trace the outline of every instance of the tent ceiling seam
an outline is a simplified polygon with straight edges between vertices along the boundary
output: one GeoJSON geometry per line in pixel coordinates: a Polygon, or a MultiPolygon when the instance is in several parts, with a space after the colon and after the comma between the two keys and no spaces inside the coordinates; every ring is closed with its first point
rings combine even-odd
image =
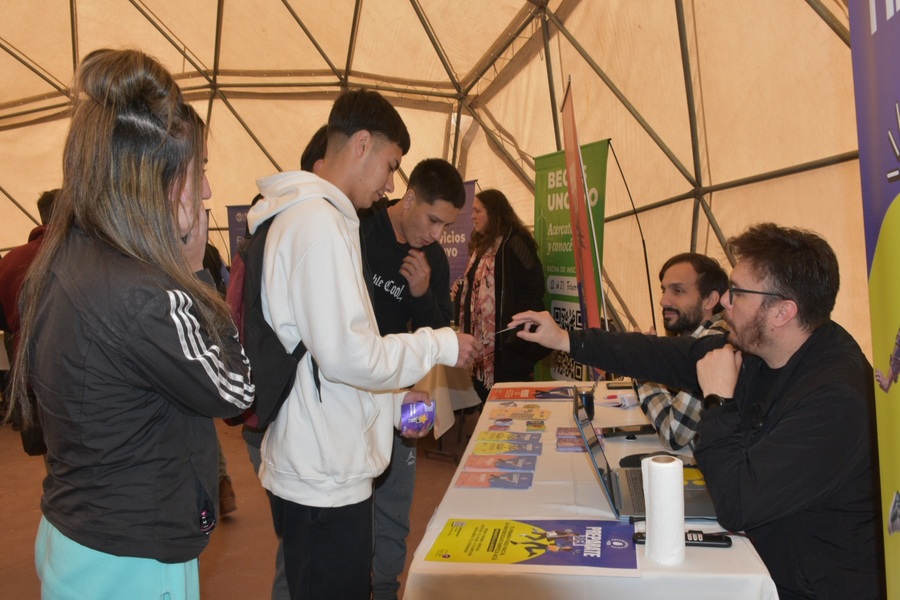
{"type": "Polygon", "coordinates": [[[558,107],[554,82],[550,44],[550,37],[546,14],[542,14],[541,21],[541,32],[545,55],[545,61],[547,73],[547,81],[551,107],[550,107],[553,125],[556,148],[557,152],[562,149],[562,145],[558,114],[558,107]]]}
{"type": "Polygon", "coordinates": [[[77,69],[79,59],[78,44],[78,33],[76,0],[70,0],[69,5],[69,19],[71,39],[71,48],[72,68],[73,74],[77,69]]]}
{"type": "Polygon", "coordinates": [[[518,176],[523,183],[531,189],[533,194],[535,184],[533,179],[529,177],[492,130],[487,126],[482,118],[466,100],[463,100],[466,109],[479,124],[484,132],[488,140],[493,143],[495,147],[499,149],[501,155],[518,176]]]}
{"type": "Polygon", "coordinates": [[[8,193],[6,189],[0,186],[0,192],[4,195],[23,213],[36,225],[40,225],[40,222],[31,215],[12,195],[8,193]]]}
{"type": "Polygon", "coordinates": [[[462,93],[462,89],[448,58],[435,33],[432,26],[418,0],[409,0],[412,6],[414,11],[441,63],[451,83],[458,93],[462,93]]]}
{"type": "Polygon", "coordinates": [[[344,75],[342,81],[347,82],[351,71],[353,59],[355,53],[356,45],[360,22],[362,5],[362,0],[356,0],[352,20],[350,35],[348,42],[347,57],[345,65],[344,75]]]}
{"type": "Polygon", "coordinates": [[[192,56],[188,46],[183,42],[172,32],[165,27],[156,15],[145,6],[141,0],[128,0],[152,27],[153,26],[182,57],[186,61],[194,68],[197,73],[205,79],[212,87],[214,83],[209,73],[209,69],[200,63],[199,58],[192,56]]]}
{"type": "Polygon", "coordinates": [[[764,182],[783,177],[808,171],[816,170],[859,159],[859,150],[854,150],[832,156],[750,176],[708,186],[695,188],[687,192],[638,207],[633,211],[620,212],[605,218],[606,222],[618,220],[631,216],[636,212],[644,212],[686,200],[699,198],[717,191],[722,191],[764,182]]]}
{"type": "MultiPolygon", "coordinates": [[[[224,0],[218,0],[217,4],[215,34],[212,81],[212,85],[214,92],[218,90],[218,75],[220,63],[220,58],[222,38],[222,31],[224,12],[224,0]]],[[[207,106],[207,113],[205,134],[208,138],[210,128],[212,125],[212,117],[214,94],[210,94],[207,106]]]]}
{"type": "Polygon", "coordinates": [[[260,149],[278,171],[282,172],[283,170],[281,166],[255,134],[240,115],[238,111],[234,108],[226,96],[222,93],[218,91],[218,95],[222,100],[225,105],[235,118],[248,135],[260,149]]]}
{"type": "Polygon", "coordinates": [[[806,0],[808,4],[811,8],[832,30],[846,45],[850,49],[851,43],[850,34],[848,28],[841,23],[829,9],[825,7],[821,0],[806,0]]]}
{"type": "Polygon", "coordinates": [[[289,3],[288,0],[282,0],[283,4],[307,37],[333,73],[343,85],[346,80],[341,74],[338,69],[319,43],[317,39],[307,27],[304,22],[289,3]]]}
{"type": "Polygon", "coordinates": [[[511,20],[509,25],[476,63],[470,72],[462,79],[463,85],[463,95],[468,98],[472,90],[503,55],[533,20],[536,16],[536,9],[527,9],[524,5],[522,10],[511,20]]]}
{"type": "MultiPolygon", "coordinates": [[[[693,112],[697,129],[697,144],[699,149],[701,145],[700,132],[702,123],[703,141],[707,140],[707,128],[706,105],[704,97],[703,72],[702,64],[700,60],[701,53],[699,47],[700,42],[698,34],[697,16],[692,0],[691,7],[692,31],[693,53],[697,58],[695,63],[697,76],[695,85],[696,93],[694,97],[694,107],[693,112]],[[699,98],[699,112],[697,108],[699,98]]],[[[709,152],[709,147],[708,143],[702,143],[702,150],[707,172],[707,179],[712,181],[712,162],[709,152]]],[[[713,193],[709,192],[707,200],[711,209],[713,204],[713,193]]],[[[699,220],[699,199],[695,204],[695,212],[699,220]]],[[[708,250],[708,233],[705,250],[708,250]]],[[[685,19],[685,34],[687,34],[686,27],[687,22],[685,19]]]]}
{"type": "Polygon", "coordinates": [[[57,80],[49,73],[42,69],[32,60],[6,40],[0,37],[0,49],[4,50],[10,56],[52,87],[61,93],[67,93],[67,86],[57,80]]]}
{"type": "Polygon", "coordinates": [[[693,177],[680,160],[675,156],[673,152],[622,92],[586,51],[553,12],[548,10],[547,14],[559,30],[568,40],[573,47],[616,97],[619,101],[651,138],[676,168],[691,185],[698,185],[693,177]]]}

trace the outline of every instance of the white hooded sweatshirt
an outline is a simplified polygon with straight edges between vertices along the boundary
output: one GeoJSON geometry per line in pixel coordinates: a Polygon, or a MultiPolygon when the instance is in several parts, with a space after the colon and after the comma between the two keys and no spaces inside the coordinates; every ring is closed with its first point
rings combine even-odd
{"type": "Polygon", "coordinates": [[[251,234],[261,222],[278,215],[269,230],[265,248],[262,293],[264,315],[287,350],[291,352],[302,338],[308,350],[298,366],[294,387],[263,439],[260,478],[264,487],[282,499],[307,506],[336,507],[362,502],[372,494],[372,481],[387,468],[392,447],[393,428],[399,423],[399,407],[404,393],[395,390],[417,383],[435,364],[455,365],[458,354],[457,334],[448,328],[437,330],[422,328],[411,334],[380,336],[363,273],[358,218],[351,201],[336,186],[308,172],[288,172],[258,179],[257,184],[264,197],[247,213],[251,234]],[[310,357],[318,364],[321,387],[317,392],[310,357]]]}

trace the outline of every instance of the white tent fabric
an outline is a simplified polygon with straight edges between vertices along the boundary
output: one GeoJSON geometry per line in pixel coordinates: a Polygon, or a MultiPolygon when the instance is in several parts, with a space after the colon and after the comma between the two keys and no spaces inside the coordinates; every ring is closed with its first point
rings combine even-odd
{"type": "MultiPolygon", "coordinates": [[[[422,158],[439,156],[455,162],[466,179],[505,191],[526,223],[533,223],[534,157],[560,150],[554,116],[571,79],[581,143],[610,138],[624,178],[613,159],[609,168],[604,262],[610,278],[642,329],[649,327],[658,296],[656,272],[667,256],[694,248],[727,262],[720,240],[763,220],[821,232],[837,250],[844,279],[835,314],[868,351],[870,340],[858,160],[846,0],[284,0],[0,0],[0,212],[6,225],[0,232],[0,251],[22,243],[38,215],[34,204],[40,191],[59,186],[70,80],[81,57],[99,47],[137,47],[161,60],[179,79],[185,92],[210,125],[209,155],[214,225],[226,226],[226,205],[246,203],[255,194],[255,177],[297,168],[301,151],[344,86],[377,88],[396,105],[411,131],[412,147],[401,168],[406,173],[422,158]],[[654,298],[649,299],[641,243],[626,184],[637,208],[647,247],[654,298]]],[[[226,251],[224,239],[212,239],[226,251]]]]}

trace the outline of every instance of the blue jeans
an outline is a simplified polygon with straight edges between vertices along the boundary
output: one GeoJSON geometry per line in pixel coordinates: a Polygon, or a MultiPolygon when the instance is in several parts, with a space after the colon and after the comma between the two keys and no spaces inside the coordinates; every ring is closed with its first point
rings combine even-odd
{"type": "Polygon", "coordinates": [[[374,554],[372,563],[373,583],[373,600],[397,600],[400,585],[398,579],[405,567],[407,550],[406,541],[410,528],[409,514],[414,493],[416,469],[416,440],[404,439],[395,430],[393,449],[388,469],[375,481],[374,496],[374,514],[375,534],[374,554]]]}

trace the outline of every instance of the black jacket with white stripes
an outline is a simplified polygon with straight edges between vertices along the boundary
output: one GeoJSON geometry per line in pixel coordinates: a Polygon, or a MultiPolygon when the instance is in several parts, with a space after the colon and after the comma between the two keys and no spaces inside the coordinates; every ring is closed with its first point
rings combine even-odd
{"type": "Polygon", "coordinates": [[[191,298],[157,270],[92,239],[74,226],[51,267],[52,274],[39,304],[33,340],[32,379],[48,449],[48,473],[41,505],[45,518],[64,535],[86,547],[114,555],[151,558],[170,564],[195,559],[206,546],[218,509],[217,439],[212,417],[238,416],[254,399],[248,362],[236,337],[225,340],[221,348],[212,344],[200,325],[191,298]]]}

